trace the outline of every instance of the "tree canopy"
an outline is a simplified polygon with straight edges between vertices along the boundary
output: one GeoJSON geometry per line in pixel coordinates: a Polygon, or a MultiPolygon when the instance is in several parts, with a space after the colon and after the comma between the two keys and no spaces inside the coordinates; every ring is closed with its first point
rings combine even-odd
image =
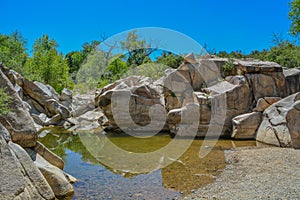
{"type": "Polygon", "coordinates": [[[26,62],[27,56],[26,49],[25,47],[27,42],[26,41],[20,32],[16,31],[8,35],[6,35],[0,34],[0,62],[2,62],[5,66],[9,66],[10,68],[15,70],[19,72],[23,72],[24,70],[23,68],[26,62]]]}
{"type": "Polygon", "coordinates": [[[26,61],[25,70],[25,76],[31,80],[39,81],[46,84],[50,84],[56,91],[60,92],[64,87],[68,87],[69,83],[69,67],[67,63],[64,59],[62,54],[58,53],[57,49],[58,45],[54,39],[50,39],[48,35],[43,35],[42,37],[37,39],[34,43],[32,50],[33,56],[26,61]]]}
{"type": "Polygon", "coordinates": [[[291,24],[290,31],[292,35],[296,36],[300,34],[300,0],[293,0],[290,4],[289,19],[291,20],[291,24]]]}

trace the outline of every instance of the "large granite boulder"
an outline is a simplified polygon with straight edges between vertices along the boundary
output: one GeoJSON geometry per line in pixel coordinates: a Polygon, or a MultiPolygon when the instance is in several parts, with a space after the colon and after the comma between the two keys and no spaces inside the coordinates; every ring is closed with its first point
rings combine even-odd
{"type": "Polygon", "coordinates": [[[256,108],[252,109],[255,111],[260,112],[264,112],[264,110],[268,108],[268,107],[282,99],[281,97],[264,97],[259,99],[258,99],[257,103],[256,108]]]}
{"type": "Polygon", "coordinates": [[[257,130],[262,120],[262,113],[260,112],[251,112],[253,113],[248,113],[237,116],[232,119],[233,127],[233,131],[231,137],[235,139],[255,139],[256,133],[257,130]]]}
{"type": "Polygon", "coordinates": [[[56,198],[50,186],[39,170],[37,168],[25,150],[18,145],[10,141],[9,134],[5,128],[0,124],[0,155],[1,159],[0,176],[0,200],[13,199],[40,199],[51,200],[56,198]]]}
{"type": "Polygon", "coordinates": [[[255,100],[259,100],[257,99],[268,96],[273,97],[283,97],[285,89],[285,78],[282,67],[278,64],[273,62],[259,61],[238,61],[238,70],[242,72],[246,77],[251,87],[255,100]]]}
{"type": "Polygon", "coordinates": [[[227,81],[223,81],[211,87],[205,89],[209,94],[212,98],[213,102],[211,106],[212,110],[216,110],[214,115],[215,120],[210,122],[213,126],[215,124],[223,127],[223,131],[221,135],[223,136],[230,137],[232,129],[232,118],[245,113],[249,112],[251,108],[253,100],[253,96],[251,92],[251,89],[247,81],[244,76],[236,76],[232,77],[228,77],[227,81]],[[224,114],[220,114],[218,111],[224,110],[224,114]]]}
{"type": "Polygon", "coordinates": [[[35,163],[38,168],[42,173],[45,178],[49,184],[57,199],[68,200],[66,199],[71,199],[74,194],[74,189],[62,170],[46,161],[43,157],[38,154],[36,154],[35,163]]]}
{"type": "Polygon", "coordinates": [[[37,132],[32,118],[29,113],[26,109],[21,99],[15,90],[11,83],[0,69],[0,87],[4,89],[11,97],[12,99],[9,105],[10,112],[4,116],[0,116],[0,123],[2,123],[9,132],[11,136],[13,142],[17,143],[23,147],[32,147],[36,145],[37,137],[37,132]]]}
{"type": "Polygon", "coordinates": [[[259,128],[257,133],[256,140],[269,144],[283,147],[287,147],[300,148],[300,93],[296,93],[285,98],[275,103],[265,110],[263,114],[264,115],[263,120],[259,128]]]}
{"type": "Polygon", "coordinates": [[[285,76],[286,83],[285,88],[286,93],[285,96],[288,96],[295,93],[300,91],[300,83],[299,85],[300,79],[300,68],[295,68],[291,69],[287,69],[283,71],[283,72],[285,76]]]}
{"type": "MultiPolygon", "coordinates": [[[[95,94],[75,94],[72,100],[72,105],[73,109],[71,114],[72,114],[73,117],[79,117],[79,116],[84,114],[87,112],[91,111],[95,109],[95,104],[98,104],[96,103],[95,102],[95,94]]],[[[98,97],[97,95],[96,99],[98,97]]]]}
{"type": "Polygon", "coordinates": [[[47,125],[62,125],[71,116],[72,106],[72,92],[67,89],[62,90],[62,95],[59,95],[50,85],[46,85],[42,83],[36,81],[32,82],[32,81],[26,79],[16,72],[7,68],[0,64],[0,70],[4,73],[11,83],[19,96],[22,100],[27,109],[33,117],[35,124],[36,128],[40,128],[47,125]],[[41,117],[40,118],[40,114],[45,114],[48,118],[41,117]]]}
{"type": "Polygon", "coordinates": [[[39,142],[38,141],[35,147],[34,146],[34,151],[29,151],[31,152],[35,155],[32,156],[36,156],[36,154],[39,154],[41,156],[51,164],[56,167],[60,169],[63,169],[64,167],[64,161],[58,156],[52,152],[42,144],[39,142]]]}
{"type": "Polygon", "coordinates": [[[144,132],[153,132],[165,130],[165,120],[166,116],[163,98],[162,99],[158,88],[152,84],[152,80],[148,78],[133,76],[118,81],[105,87],[98,95],[95,100],[97,106],[99,106],[103,111],[109,122],[107,129],[112,130],[120,129],[126,132],[127,130],[133,132],[139,131],[144,132]]]}
{"type": "Polygon", "coordinates": [[[173,109],[180,108],[190,103],[194,103],[194,97],[193,92],[200,91],[207,86],[211,86],[219,82],[221,76],[219,70],[214,61],[208,60],[196,60],[193,54],[190,54],[185,57],[185,61],[177,70],[169,71],[163,79],[162,87],[164,88],[164,95],[166,106],[167,112],[173,109]]]}

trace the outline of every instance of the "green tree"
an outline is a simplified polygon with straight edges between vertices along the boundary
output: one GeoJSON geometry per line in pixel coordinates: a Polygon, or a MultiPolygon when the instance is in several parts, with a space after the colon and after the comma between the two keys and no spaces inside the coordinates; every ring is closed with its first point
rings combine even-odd
{"type": "Polygon", "coordinates": [[[291,34],[295,36],[299,35],[300,31],[300,0],[293,0],[290,4],[289,18],[291,21],[291,25],[290,30],[291,34]]]}
{"type": "Polygon", "coordinates": [[[89,54],[91,54],[96,51],[97,51],[97,47],[100,43],[100,41],[95,41],[95,40],[90,43],[87,42],[82,45],[82,50],[78,51],[73,51],[67,54],[66,53],[65,59],[66,59],[69,66],[69,72],[72,79],[74,80],[76,79],[76,75],[81,66],[89,54]]]}
{"type": "Polygon", "coordinates": [[[278,45],[271,48],[269,52],[265,55],[265,60],[272,61],[277,63],[285,67],[290,68],[296,68],[300,66],[300,46],[295,45],[295,44],[290,42],[287,40],[288,41],[283,41],[279,44],[278,45]]]}
{"type": "Polygon", "coordinates": [[[1,62],[6,66],[20,73],[24,72],[23,66],[24,67],[27,57],[26,49],[25,47],[27,42],[26,41],[20,32],[16,31],[8,35],[6,35],[0,34],[0,62],[1,62]]]}
{"type": "Polygon", "coordinates": [[[149,63],[151,60],[149,56],[155,51],[158,49],[156,48],[152,48],[150,43],[147,44],[145,39],[139,39],[139,37],[136,30],[133,31],[128,33],[126,40],[120,42],[122,50],[124,50],[128,53],[127,64],[132,67],[135,67],[141,65],[145,63],[149,63]]]}
{"type": "Polygon", "coordinates": [[[28,61],[25,66],[26,70],[25,76],[31,80],[39,81],[46,84],[50,84],[57,92],[61,92],[64,87],[70,86],[69,72],[69,68],[67,63],[64,59],[62,54],[57,51],[58,44],[54,39],[50,39],[48,35],[43,35],[42,37],[37,39],[32,47],[33,57],[28,59],[28,61]]]}
{"type": "Polygon", "coordinates": [[[97,85],[97,84],[104,72],[106,67],[106,62],[105,55],[103,52],[99,51],[98,52],[94,51],[96,52],[91,53],[87,56],[86,60],[81,66],[76,76],[76,82],[78,85],[78,87],[83,87],[83,89],[94,89],[97,85]]]}
{"type": "Polygon", "coordinates": [[[156,62],[157,63],[162,64],[175,69],[179,67],[181,63],[182,64],[184,60],[184,58],[182,56],[176,55],[170,52],[163,51],[161,56],[157,57],[156,62]]]}
{"type": "Polygon", "coordinates": [[[65,58],[69,66],[69,72],[72,79],[75,80],[76,76],[77,73],[80,68],[80,67],[83,62],[85,58],[83,53],[80,51],[73,51],[69,53],[65,56],[65,58]]]}

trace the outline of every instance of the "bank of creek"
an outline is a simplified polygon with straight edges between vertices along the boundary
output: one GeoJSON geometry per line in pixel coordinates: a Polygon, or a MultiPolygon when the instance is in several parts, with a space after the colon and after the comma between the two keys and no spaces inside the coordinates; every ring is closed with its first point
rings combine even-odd
{"type": "MultiPolygon", "coordinates": [[[[210,153],[203,158],[199,158],[199,153],[203,140],[194,140],[186,152],[179,158],[166,167],[148,173],[134,174],[125,171],[113,169],[105,165],[105,159],[110,160],[114,159],[101,156],[101,144],[96,141],[104,135],[101,131],[90,133],[86,132],[76,133],[57,128],[42,131],[39,137],[39,141],[62,158],[65,162],[65,171],[75,176],[79,180],[74,184],[75,192],[73,199],[173,199],[180,198],[195,191],[199,188],[213,182],[217,176],[221,173],[225,166],[224,150],[240,147],[256,146],[256,141],[243,141],[219,140],[213,148],[205,146],[206,149],[211,149],[210,153]],[[92,152],[90,146],[87,146],[85,136],[92,137],[92,152]],[[96,156],[94,152],[98,152],[96,156]]],[[[122,135],[106,134],[108,139],[117,146],[129,153],[135,152],[142,153],[153,152],[167,145],[172,140],[168,134],[161,134],[147,138],[139,138],[122,135]]],[[[183,141],[188,139],[179,139],[183,141]]]]}

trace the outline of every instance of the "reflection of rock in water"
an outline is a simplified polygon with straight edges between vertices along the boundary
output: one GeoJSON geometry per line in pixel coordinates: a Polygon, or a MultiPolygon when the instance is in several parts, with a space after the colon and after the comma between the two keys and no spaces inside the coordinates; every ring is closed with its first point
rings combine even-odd
{"type": "MultiPolygon", "coordinates": [[[[187,194],[210,183],[214,181],[215,176],[217,176],[221,173],[225,166],[225,161],[224,150],[234,148],[236,145],[237,147],[244,146],[255,146],[255,141],[236,141],[224,140],[218,141],[216,145],[208,155],[201,159],[199,157],[199,151],[202,144],[203,140],[195,140],[188,150],[183,154],[180,158],[170,165],[162,169],[162,179],[164,187],[170,189],[183,192],[185,194],[187,194]]],[[[212,147],[206,146],[207,149],[212,147]]]]}
{"type": "MultiPolygon", "coordinates": [[[[75,198],[81,199],[88,196],[97,199],[101,198],[106,200],[110,195],[112,199],[142,198],[147,199],[155,197],[157,199],[178,196],[178,191],[182,191],[185,194],[204,186],[214,181],[214,177],[219,175],[225,166],[224,155],[224,150],[244,146],[255,146],[255,141],[234,141],[226,140],[218,141],[214,147],[212,140],[206,140],[204,144],[202,140],[195,140],[186,152],[177,160],[171,153],[164,156],[162,162],[168,161],[173,163],[168,166],[160,170],[152,171],[147,169],[152,169],[152,166],[148,163],[150,159],[146,156],[146,161],[140,166],[146,166],[144,171],[137,173],[129,170],[134,162],[129,159],[121,166],[114,168],[105,164],[108,160],[118,158],[117,151],[109,151],[105,146],[106,142],[109,141],[130,154],[152,152],[157,150],[169,144],[173,140],[167,135],[159,135],[149,138],[137,138],[121,135],[114,135],[108,134],[107,137],[103,137],[102,133],[95,133],[83,132],[75,134],[71,132],[56,128],[41,133],[39,141],[59,155],[64,158],[67,169],[78,178],[78,183],[75,184],[75,198]],[[199,151],[202,144],[206,150],[213,150],[205,157],[199,160],[199,151]],[[71,151],[76,153],[69,153],[71,151]],[[101,189],[99,193],[99,186],[101,189]]],[[[179,143],[188,139],[180,139],[179,143]]]]}

